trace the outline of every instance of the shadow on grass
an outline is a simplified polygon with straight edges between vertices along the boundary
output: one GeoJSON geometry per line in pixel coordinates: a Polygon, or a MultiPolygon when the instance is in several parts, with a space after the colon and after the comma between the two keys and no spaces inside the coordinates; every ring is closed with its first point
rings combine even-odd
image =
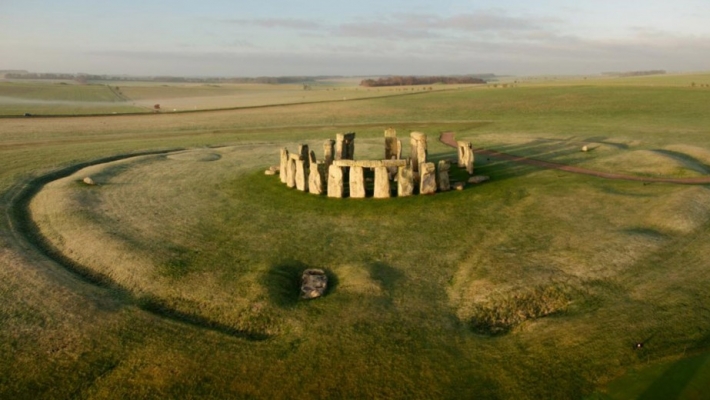
{"type": "Polygon", "coordinates": [[[386,264],[379,262],[369,265],[369,273],[371,278],[378,283],[381,288],[390,293],[399,285],[404,276],[402,272],[386,264]]]}
{"type": "MultiPolygon", "coordinates": [[[[694,390],[688,386],[704,365],[710,362],[710,354],[703,355],[679,360],[673,364],[641,394],[638,398],[643,400],[664,399],[679,399],[686,389],[694,390]]],[[[698,387],[697,398],[701,398],[701,394],[698,387]]],[[[707,396],[707,392],[702,395],[707,396]]]]}
{"type": "Polygon", "coordinates": [[[337,276],[331,270],[317,266],[310,266],[297,260],[289,260],[277,264],[271,267],[267,273],[262,278],[261,283],[266,287],[269,299],[274,305],[283,308],[291,308],[304,301],[300,298],[301,288],[301,278],[304,270],[311,268],[318,268],[323,270],[328,278],[328,285],[323,297],[327,297],[336,290],[339,283],[337,276]]]}

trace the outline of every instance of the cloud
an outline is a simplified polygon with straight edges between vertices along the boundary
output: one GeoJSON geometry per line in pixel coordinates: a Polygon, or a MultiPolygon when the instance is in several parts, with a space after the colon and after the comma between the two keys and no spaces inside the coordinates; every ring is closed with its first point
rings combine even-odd
{"type": "Polygon", "coordinates": [[[323,28],[323,25],[317,21],[305,19],[289,18],[269,18],[265,19],[228,19],[222,20],[222,22],[232,24],[250,26],[254,26],[271,29],[278,28],[297,30],[318,30],[323,28]]]}

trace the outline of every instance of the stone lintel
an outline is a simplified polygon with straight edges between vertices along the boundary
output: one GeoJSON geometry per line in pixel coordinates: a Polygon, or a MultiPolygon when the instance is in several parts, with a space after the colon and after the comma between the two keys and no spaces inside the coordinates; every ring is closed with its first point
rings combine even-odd
{"type": "Polygon", "coordinates": [[[389,167],[403,167],[407,165],[407,160],[334,160],[333,165],[340,167],[359,167],[366,168],[389,167]]]}

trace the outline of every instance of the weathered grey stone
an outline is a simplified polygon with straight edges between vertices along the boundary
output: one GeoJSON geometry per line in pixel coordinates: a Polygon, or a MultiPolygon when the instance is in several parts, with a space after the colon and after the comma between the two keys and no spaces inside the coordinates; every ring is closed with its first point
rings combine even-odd
{"type": "Polygon", "coordinates": [[[449,191],[451,188],[449,174],[451,163],[447,160],[440,160],[438,163],[438,170],[437,174],[438,178],[438,187],[439,191],[449,191]]]}
{"type": "Polygon", "coordinates": [[[279,171],[280,179],[282,183],[287,183],[288,166],[289,154],[288,150],[286,148],[282,148],[280,152],[280,167],[279,171]]]}
{"type": "Polygon", "coordinates": [[[398,167],[407,165],[407,160],[337,160],[333,162],[333,166],[334,165],[342,167],[354,167],[356,166],[365,168],[388,167],[398,167]]]}
{"type": "Polygon", "coordinates": [[[308,191],[308,179],[306,173],[306,161],[300,156],[296,161],[296,174],[295,178],[296,188],[301,191],[308,191]]]}
{"type": "Polygon", "coordinates": [[[326,166],[330,166],[332,163],[334,159],[335,149],[335,140],[329,139],[325,141],[323,145],[324,149],[324,162],[326,166]]]}
{"type": "Polygon", "coordinates": [[[91,186],[96,185],[95,181],[90,177],[86,177],[83,179],[83,183],[91,186]]]}
{"type": "Polygon", "coordinates": [[[286,167],[287,172],[286,177],[287,181],[286,182],[287,187],[291,188],[296,187],[296,177],[297,167],[296,165],[298,157],[294,158],[293,155],[290,155],[287,164],[287,169],[286,167]]]}
{"type": "Polygon", "coordinates": [[[323,296],[327,289],[328,279],[326,273],[321,269],[307,269],[302,273],[301,284],[301,299],[312,299],[323,296]]]}
{"type": "Polygon", "coordinates": [[[349,178],[350,190],[350,198],[366,198],[364,175],[363,167],[355,166],[350,168],[349,178]]]}
{"type": "Polygon", "coordinates": [[[466,141],[457,141],[458,149],[458,166],[462,168],[466,168],[467,171],[471,176],[474,172],[474,155],[473,148],[471,143],[466,141]]]}
{"type": "Polygon", "coordinates": [[[405,197],[413,195],[414,189],[414,181],[413,172],[411,166],[407,166],[399,167],[398,170],[397,180],[398,196],[401,197],[405,197]]]}
{"type": "Polygon", "coordinates": [[[343,173],[342,168],[335,165],[330,165],[328,171],[328,176],[327,193],[328,197],[339,198],[343,198],[343,173]]]}
{"type": "Polygon", "coordinates": [[[309,171],[308,189],[309,193],[319,195],[323,194],[324,190],[324,167],[324,163],[317,163],[312,160],[309,171]]]}
{"type": "Polygon", "coordinates": [[[375,168],[374,194],[374,198],[390,198],[390,184],[387,167],[381,166],[375,168]]]}
{"type": "Polygon", "coordinates": [[[427,138],[425,134],[420,132],[411,132],[410,135],[411,155],[412,165],[415,172],[419,171],[419,167],[422,163],[426,163],[427,155],[427,138]]]}
{"type": "Polygon", "coordinates": [[[303,144],[299,145],[299,150],[298,152],[301,156],[304,161],[306,170],[308,168],[309,168],[310,163],[309,156],[309,146],[306,144],[303,144]]]}
{"type": "Polygon", "coordinates": [[[385,155],[384,159],[389,160],[396,159],[400,158],[398,153],[398,140],[396,136],[396,130],[392,128],[388,128],[390,129],[385,130],[384,134],[385,138],[385,155]]]}
{"type": "Polygon", "coordinates": [[[420,164],[420,194],[431,194],[435,193],[437,189],[436,176],[436,168],[435,164],[430,162],[431,163],[424,163],[420,164]]]}
{"type": "Polygon", "coordinates": [[[336,134],[335,149],[335,160],[352,160],[354,157],[354,146],[355,132],[343,134],[336,134]]]}
{"type": "Polygon", "coordinates": [[[477,175],[478,176],[474,176],[468,179],[468,182],[471,183],[476,184],[485,182],[491,179],[490,178],[489,176],[477,175]]]}

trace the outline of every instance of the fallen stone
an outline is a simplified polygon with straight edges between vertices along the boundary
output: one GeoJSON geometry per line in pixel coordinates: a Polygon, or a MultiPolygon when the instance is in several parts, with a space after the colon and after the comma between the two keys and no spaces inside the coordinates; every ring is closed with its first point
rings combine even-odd
{"type": "Polygon", "coordinates": [[[581,151],[583,152],[587,152],[588,150],[588,145],[587,147],[586,145],[582,147],[581,151]]]}
{"type": "Polygon", "coordinates": [[[86,185],[90,185],[92,186],[97,184],[93,181],[93,179],[89,177],[85,177],[83,180],[83,184],[84,182],[86,185]]]}
{"type": "Polygon", "coordinates": [[[268,169],[264,171],[265,175],[267,175],[272,176],[276,174],[276,172],[270,169],[268,169]]]}
{"type": "Polygon", "coordinates": [[[274,172],[280,172],[280,167],[278,166],[270,166],[269,169],[270,170],[274,172]]]}
{"type": "Polygon", "coordinates": [[[460,191],[464,189],[465,187],[465,183],[461,182],[457,182],[452,185],[452,186],[454,189],[460,191]]]}
{"type": "Polygon", "coordinates": [[[469,178],[468,182],[474,184],[482,183],[486,181],[490,180],[490,178],[489,176],[477,175],[470,178],[469,178]]]}
{"type": "Polygon", "coordinates": [[[312,299],[320,297],[324,295],[327,288],[328,279],[326,273],[321,269],[305,269],[302,275],[301,284],[301,299],[312,299]]]}

